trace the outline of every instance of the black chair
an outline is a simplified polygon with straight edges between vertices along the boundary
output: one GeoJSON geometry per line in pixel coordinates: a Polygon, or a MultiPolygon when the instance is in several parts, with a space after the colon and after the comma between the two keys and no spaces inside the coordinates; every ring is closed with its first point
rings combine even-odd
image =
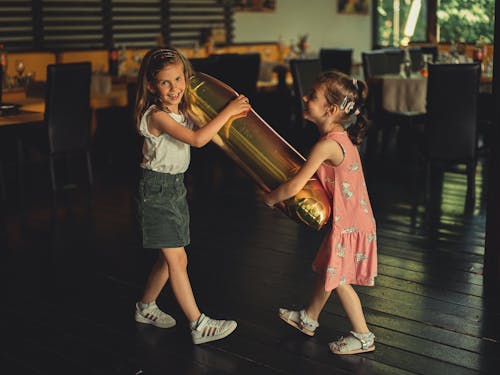
{"type": "MultiPolygon", "coordinates": [[[[399,74],[400,70],[400,65],[403,59],[404,51],[398,48],[386,48],[362,53],[363,69],[369,88],[368,109],[369,115],[376,125],[374,130],[371,131],[371,137],[375,139],[371,142],[370,149],[372,153],[377,152],[379,133],[381,136],[381,150],[382,154],[387,154],[391,141],[398,132],[401,124],[405,133],[407,129],[412,129],[415,125],[423,122],[425,117],[423,113],[394,111],[385,111],[382,107],[382,86],[380,81],[373,78],[389,74],[399,74]]],[[[417,56],[421,56],[421,49],[417,48],[410,47],[409,51],[411,56],[413,50],[414,58],[416,62],[412,59],[412,70],[418,70],[417,65],[420,66],[420,61],[417,56]]]]}
{"type": "Polygon", "coordinates": [[[322,71],[320,59],[316,58],[314,59],[293,59],[289,61],[291,74],[293,79],[294,97],[294,122],[296,126],[294,127],[296,142],[303,152],[307,152],[314,142],[317,136],[317,132],[315,127],[303,119],[304,104],[303,97],[309,93],[315,80],[322,71]]]}
{"type": "Polygon", "coordinates": [[[353,48],[322,48],[319,53],[322,71],[331,70],[337,70],[350,75],[352,67],[352,60],[353,48]]]}
{"type": "Polygon", "coordinates": [[[299,101],[302,108],[303,108],[303,104],[302,97],[308,93],[312,88],[314,81],[319,75],[321,73],[322,69],[321,63],[319,59],[293,59],[289,61],[293,80],[294,94],[299,101]]]}
{"type": "Polygon", "coordinates": [[[0,161],[0,201],[2,201],[6,200],[6,188],[3,168],[3,164],[1,160],[0,161]]]}
{"type": "MultiPolygon", "coordinates": [[[[477,160],[477,134],[478,112],[478,100],[480,76],[480,64],[474,63],[472,64],[429,64],[428,88],[427,93],[427,114],[424,133],[422,153],[425,166],[425,200],[428,201],[428,193],[435,193],[429,191],[432,166],[437,165],[444,167],[454,166],[458,164],[466,164],[467,188],[465,207],[465,213],[471,213],[475,202],[475,179],[477,160]]],[[[441,186],[437,186],[437,196],[441,196],[440,192],[441,186]]]]}
{"type": "Polygon", "coordinates": [[[426,46],[420,46],[421,52],[423,54],[432,55],[432,61],[429,61],[430,63],[434,63],[438,61],[438,57],[439,55],[438,50],[438,46],[436,45],[428,45],[426,46]]]}
{"type": "Polygon", "coordinates": [[[410,46],[409,49],[410,56],[412,63],[412,70],[413,72],[417,72],[421,69],[423,62],[423,52],[422,47],[418,46],[410,46]]]}
{"type": "MultiPolygon", "coordinates": [[[[219,54],[210,56],[204,72],[209,74],[222,81],[231,87],[239,93],[243,94],[253,101],[257,95],[257,84],[260,68],[260,53],[253,53],[237,54],[230,53],[226,54],[219,54]]],[[[204,70],[198,67],[200,72],[204,70]]],[[[193,66],[197,66],[196,61],[193,66]]]]}
{"type": "Polygon", "coordinates": [[[85,156],[86,160],[87,174],[89,187],[92,186],[93,180],[90,146],[90,127],[91,119],[90,96],[91,65],[88,61],[83,63],[53,64],[47,66],[47,75],[45,109],[45,119],[48,144],[46,150],[48,154],[50,165],[51,184],[54,194],[59,188],[56,178],[56,170],[55,163],[57,158],[67,158],[72,155],[81,154],[85,156]]]}
{"type": "Polygon", "coordinates": [[[373,160],[378,151],[379,137],[382,128],[385,123],[382,114],[382,84],[375,78],[388,73],[387,68],[387,56],[383,50],[362,51],[362,63],[364,78],[369,88],[368,93],[367,104],[366,104],[368,116],[371,121],[371,125],[367,133],[365,152],[368,156],[367,160],[373,160]]]}
{"type": "Polygon", "coordinates": [[[212,54],[212,56],[205,57],[201,58],[190,58],[189,60],[193,69],[198,72],[204,73],[213,76],[215,71],[216,71],[215,61],[212,54]]]}
{"type": "Polygon", "coordinates": [[[365,80],[368,80],[376,76],[379,76],[388,73],[386,55],[384,50],[375,50],[371,51],[366,51],[362,52],[362,57],[363,71],[365,80]]]}
{"type": "Polygon", "coordinates": [[[404,50],[399,48],[386,48],[382,50],[386,57],[385,62],[385,74],[400,74],[400,65],[403,60],[404,54],[404,50]]]}

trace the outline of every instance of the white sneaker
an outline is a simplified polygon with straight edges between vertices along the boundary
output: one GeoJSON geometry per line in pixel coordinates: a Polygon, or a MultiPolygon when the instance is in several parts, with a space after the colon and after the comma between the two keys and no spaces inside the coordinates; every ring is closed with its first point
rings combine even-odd
{"type": "Polygon", "coordinates": [[[137,302],[136,304],[135,321],[140,323],[149,324],[162,328],[170,328],[176,325],[176,322],[174,318],[160,310],[156,303],[157,302],[153,302],[146,308],[142,310],[137,302]]]}
{"type": "Polygon", "coordinates": [[[194,344],[200,344],[221,339],[226,337],[232,333],[236,329],[237,325],[236,321],[228,320],[214,320],[203,314],[201,314],[198,323],[197,327],[191,330],[192,339],[194,344]]]}

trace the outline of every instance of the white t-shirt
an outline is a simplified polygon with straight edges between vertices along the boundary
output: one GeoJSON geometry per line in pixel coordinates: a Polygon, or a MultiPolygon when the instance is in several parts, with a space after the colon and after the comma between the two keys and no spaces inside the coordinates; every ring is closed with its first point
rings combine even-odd
{"type": "MultiPolygon", "coordinates": [[[[158,172],[171,174],[184,173],[188,168],[190,161],[190,145],[176,139],[165,133],[158,136],[153,135],[149,132],[147,124],[151,110],[157,107],[152,104],[146,111],[141,119],[140,126],[140,132],[144,137],[143,152],[143,158],[140,167],[158,172]]],[[[168,113],[171,117],[182,125],[191,129],[193,128],[193,124],[182,114],[168,113]]]]}

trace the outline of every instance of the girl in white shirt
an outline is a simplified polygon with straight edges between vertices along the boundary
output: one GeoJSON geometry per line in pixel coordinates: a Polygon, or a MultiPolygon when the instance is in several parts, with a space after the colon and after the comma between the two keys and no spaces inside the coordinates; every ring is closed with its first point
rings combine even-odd
{"type": "Polygon", "coordinates": [[[143,247],[161,250],[149,276],[141,300],[136,304],[135,321],[164,328],[173,327],[176,323],[174,318],[160,310],[155,301],[166,283],[170,281],[176,299],[191,325],[191,333],[194,344],[199,344],[224,338],[233,332],[237,325],[235,321],[227,320],[214,320],[201,313],[194,298],[187,271],[187,255],[184,247],[190,243],[189,228],[189,214],[183,176],[189,165],[190,159],[190,146],[201,147],[207,144],[230,118],[246,115],[250,108],[248,100],[244,95],[240,95],[232,101],[211,121],[203,127],[195,129],[188,116],[189,104],[189,78],[192,73],[189,61],[174,48],[156,48],[149,51],[142,61],[139,73],[136,103],[136,120],[138,131],[144,136],[143,155],[137,201],[139,227],[142,237],[143,247]]]}

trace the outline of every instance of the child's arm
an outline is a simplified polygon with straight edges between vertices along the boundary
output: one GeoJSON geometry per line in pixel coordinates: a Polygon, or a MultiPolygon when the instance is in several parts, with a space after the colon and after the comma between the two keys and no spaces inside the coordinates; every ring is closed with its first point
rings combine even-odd
{"type": "Polygon", "coordinates": [[[194,147],[202,147],[210,141],[230,118],[244,113],[245,114],[249,111],[250,105],[247,98],[243,95],[240,95],[233,100],[212,120],[204,126],[193,130],[183,126],[166,113],[162,111],[158,111],[152,114],[151,120],[149,126],[156,130],[158,134],[162,133],[166,133],[175,138],[194,147]]]}
{"type": "Polygon", "coordinates": [[[326,139],[318,142],[313,148],[308,158],[296,175],[286,182],[285,182],[269,193],[264,195],[264,202],[269,206],[273,206],[277,203],[285,200],[296,195],[316,172],[321,164],[322,163],[327,160],[335,165],[339,165],[342,161],[344,157],[343,152],[340,146],[337,142],[326,139]]]}

